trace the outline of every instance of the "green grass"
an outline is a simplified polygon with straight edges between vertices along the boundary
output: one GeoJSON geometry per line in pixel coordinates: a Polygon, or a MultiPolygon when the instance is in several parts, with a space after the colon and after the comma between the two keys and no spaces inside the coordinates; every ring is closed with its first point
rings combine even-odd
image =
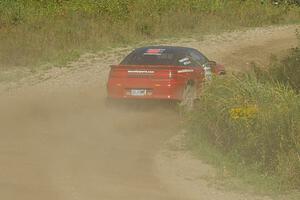
{"type": "Polygon", "coordinates": [[[287,192],[293,191],[290,196],[285,198],[296,199],[300,197],[300,102],[298,83],[300,79],[299,73],[299,62],[300,58],[299,47],[291,50],[289,55],[281,60],[273,59],[269,67],[263,70],[255,66],[253,73],[230,75],[216,79],[206,86],[193,112],[186,113],[186,125],[188,129],[187,140],[190,148],[205,160],[219,167],[220,171],[220,178],[227,181],[227,187],[236,188],[252,188],[259,193],[277,195],[287,192]]]}
{"type": "Polygon", "coordinates": [[[281,85],[275,85],[268,83],[261,83],[252,77],[233,77],[235,76],[224,79],[216,80],[205,89],[199,103],[196,106],[195,111],[187,115],[187,125],[189,129],[188,137],[190,148],[197,152],[201,152],[212,161],[219,166],[224,166],[235,176],[241,177],[249,183],[266,191],[283,191],[297,189],[300,187],[300,162],[299,158],[300,146],[300,96],[296,94],[293,90],[281,85]]]}
{"type": "Polygon", "coordinates": [[[258,171],[256,167],[250,166],[246,166],[240,162],[240,160],[238,157],[228,156],[220,152],[220,150],[213,145],[199,137],[195,137],[194,133],[189,132],[187,136],[187,146],[193,153],[196,157],[209,164],[215,167],[217,171],[217,175],[213,178],[207,179],[208,184],[213,185],[216,187],[226,191],[232,191],[264,196],[267,195],[274,199],[297,200],[300,198],[300,191],[296,189],[281,188],[281,183],[279,178],[275,175],[267,175],[258,171]]]}
{"type": "Polygon", "coordinates": [[[261,4],[257,1],[250,0],[242,1],[233,0],[229,1],[215,0],[187,0],[183,1],[173,0],[90,0],[54,0],[50,1],[22,0],[0,0],[0,70],[24,67],[34,67],[38,68],[41,64],[50,63],[57,65],[63,65],[70,60],[74,59],[84,52],[93,52],[113,46],[120,46],[137,43],[148,40],[195,35],[203,35],[220,31],[236,29],[244,27],[253,27],[276,24],[298,23],[300,18],[300,8],[295,6],[274,6],[270,4],[261,4]]]}
{"type": "MultiPolygon", "coordinates": [[[[258,66],[254,63],[253,64],[253,69],[256,76],[260,81],[265,82],[265,81],[272,82],[276,83],[277,82],[288,86],[293,89],[298,93],[300,92],[300,67],[299,69],[300,63],[300,48],[298,47],[297,47],[290,50],[289,55],[285,58],[281,60],[273,56],[271,60],[271,64],[268,68],[264,69],[258,66]]],[[[297,31],[297,33],[299,43],[299,47],[300,45],[300,35],[297,31]]]]}

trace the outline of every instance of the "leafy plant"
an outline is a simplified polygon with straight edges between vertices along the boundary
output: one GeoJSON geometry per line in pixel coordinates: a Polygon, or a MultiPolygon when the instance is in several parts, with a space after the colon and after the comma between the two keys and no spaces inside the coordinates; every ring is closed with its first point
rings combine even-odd
{"type": "Polygon", "coordinates": [[[277,176],[280,183],[277,189],[295,189],[300,187],[300,97],[292,90],[280,84],[269,83],[261,83],[251,76],[247,75],[240,76],[231,76],[224,79],[218,79],[212,82],[205,90],[193,112],[189,114],[187,123],[190,129],[189,140],[196,149],[204,141],[220,151],[225,156],[230,159],[236,159],[238,165],[254,169],[259,173],[269,176],[277,176]]]}
{"type": "MultiPolygon", "coordinates": [[[[259,68],[259,67],[254,64],[253,65],[253,70],[256,75],[257,78],[261,81],[271,81],[276,83],[277,82],[288,86],[292,88],[297,92],[299,93],[300,91],[300,48],[298,47],[297,47],[290,50],[289,55],[284,58],[285,59],[279,60],[273,56],[271,59],[271,65],[266,69],[259,68]]],[[[300,36],[298,32],[297,31],[297,36],[299,39],[299,45],[300,43],[300,36]]]]}

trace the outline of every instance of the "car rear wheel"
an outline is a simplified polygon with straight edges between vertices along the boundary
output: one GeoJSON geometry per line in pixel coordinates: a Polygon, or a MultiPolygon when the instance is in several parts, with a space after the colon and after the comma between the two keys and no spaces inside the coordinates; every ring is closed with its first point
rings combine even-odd
{"type": "Polygon", "coordinates": [[[193,109],[195,100],[197,99],[197,93],[196,88],[194,84],[187,84],[183,92],[182,100],[180,104],[182,106],[187,110],[190,111],[193,109]]]}

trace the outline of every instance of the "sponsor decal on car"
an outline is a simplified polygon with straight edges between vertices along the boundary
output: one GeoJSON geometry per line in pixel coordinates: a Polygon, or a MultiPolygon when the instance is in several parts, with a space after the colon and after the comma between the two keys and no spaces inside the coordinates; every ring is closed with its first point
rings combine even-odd
{"type": "Polygon", "coordinates": [[[187,57],[183,58],[178,61],[184,65],[188,65],[192,63],[191,62],[189,58],[187,57]]]}
{"type": "Polygon", "coordinates": [[[128,70],[128,73],[132,73],[143,74],[152,74],[155,72],[151,70],[128,70]]]}
{"type": "Polygon", "coordinates": [[[191,64],[191,61],[187,61],[182,64],[187,65],[191,64]]]}
{"type": "Polygon", "coordinates": [[[146,55],[162,55],[162,53],[167,49],[147,49],[145,53],[143,54],[146,55]]]}
{"type": "Polygon", "coordinates": [[[194,72],[194,70],[192,69],[181,69],[183,70],[178,70],[177,73],[187,73],[194,72]]]}
{"type": "Polygon", "coordinates": [[[180,59],[179,62],[182,63],[190,60],[188,59],[190,58],[185,57],[185,58],[180,59]]]}

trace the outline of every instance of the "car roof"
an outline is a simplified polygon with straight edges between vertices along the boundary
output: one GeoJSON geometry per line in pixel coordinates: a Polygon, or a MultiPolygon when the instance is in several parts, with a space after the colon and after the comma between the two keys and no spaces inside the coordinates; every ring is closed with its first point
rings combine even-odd
{"type": "Polygon", "coordinates": [[[143,51],[147,49],[166,49],[166,51],[179,52],[181,52],[189,50],[196,50],[196,49],[188,47],[176,46],[171,46],[160,45],[156,46],[146,46],[135,49],[135,51],[143,51]]]}

